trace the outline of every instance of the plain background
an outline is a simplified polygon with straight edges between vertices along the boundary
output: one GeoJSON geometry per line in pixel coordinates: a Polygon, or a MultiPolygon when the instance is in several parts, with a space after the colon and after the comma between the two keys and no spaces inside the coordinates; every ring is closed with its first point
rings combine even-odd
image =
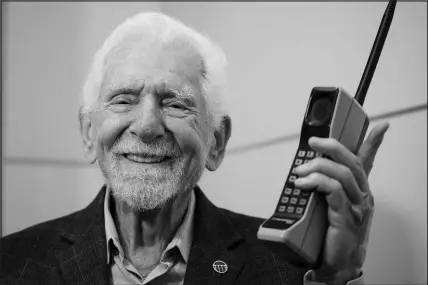
{"type": "MultiPolygon", "coordinates": [[[[92,56],[112,30],[127,17],[142,11],[159,11],[177,17],[190,26],[208,35],[222,46],[229,60],[229,87],[227,97],[233,124],[233,133],[224,162],[216,172],[206,172],[200,184],[203,190],[215,204],[238,212],[266,218],[272,214],[297,147],[298,139],[246,152],[236,152],[237,147],[281,137],[298,135],[310,91],[315,86],[341,86],[353,94],[357,87],[387,3],[155,3],[3,3],[3,155],[3,236],[37,223],[64,215],[85,207],[95,196],[104,182],[97,167],[86,164],[83,157],[77,117],[82,87],[92,56]]],[[[379,151],[370,180],[376,203],[376,208],[366,262],[364,268],[366,283],[373,284],[426,283],[427,273],[427,158],[427,117],[426,110],[389,119],[391,126],[379,151]]],[[[365,108],[369,115],[377,115],[427,103],[427,3],[399,3],[389,34],[365,103],[365,108]]]]}

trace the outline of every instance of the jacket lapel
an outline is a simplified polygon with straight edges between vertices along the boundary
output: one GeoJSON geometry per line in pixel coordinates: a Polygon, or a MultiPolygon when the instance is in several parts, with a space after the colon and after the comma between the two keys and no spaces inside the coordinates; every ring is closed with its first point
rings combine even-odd
{"type": "Polygon", "coordinates": [[[215,206],[211,203],[198,187],[195,187],[196,202],[194,224],[194,235],[185,277],[184,285],[198,285],[202,284],[211,285],[218,284],[225,285],[234,284],[246,261],[241,258],[246,255],[237,253],[245,248],[235,246],[243,240],[242,236],[236,231],[228,218],[215,206]],[[227,271],[224,273],[215,272],[213,265],[215,261],[223,261],[227,266],[227,271]]]}
{"type": "MultiPolygon", "coordinates": [[[[194,234],[185,278],[184,285],[217,285],[229,285],[234,283],[246,262],[242,257],[246,255],[237,251],[242,251],[246,248],[237,246],[244,238],[236,231],[228,218],[215,206],[210,202],[197,185],[195,191],[196,201],[194,227],[194,234]],[[213,265],[215,261],[223,261],[227,266],[227,271],[223,273],[215,272],[213,265]]],[[[59,263],[62,278],[67,285],[77,285],[110,284],[110,271],[107,260],[103,204],[106,190],[104,186],[90,205],[81,211],[75,214],[73,219],[60,234],[61,241],[55,250],[59,263]]]]}
{"type": "Polygon", "coordinates": [[[75,214],[74,218],[64,230],[60,234],[61,241],[55,252],[60,263],[59,265],[62,276],[66,284],[71,285],[109,284],[109,268],[107,262],[103,204],[106,190],[105,185],[90,205],[81,211],[75,214]]]}

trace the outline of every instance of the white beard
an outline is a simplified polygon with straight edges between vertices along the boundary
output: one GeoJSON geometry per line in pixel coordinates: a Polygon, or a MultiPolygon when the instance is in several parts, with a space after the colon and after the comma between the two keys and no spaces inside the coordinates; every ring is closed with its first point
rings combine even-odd
{"type": "Polygon", "coordinates": [[[194,188],[201,177],[205,168],[207,154],[203,154],[197,162],[193,161],[189,168],[190,158],[182,157],[176,158],[172,165],[161,168],[143,168],[136,164],[135,168],[131,167],[123,168],[120,162],[120,158],[115,155],[110,156],[111,162],[109,169],[101,168],[106,180],[106,184],[110,186],[113,197],[119,202],[124,202],[124,204],[132,209],[143,212],[161,208],[166,204],[173,200],[180,194],[190,189],[194,188]],[[187,167],[188,172],[184,173],[187,167]]]}

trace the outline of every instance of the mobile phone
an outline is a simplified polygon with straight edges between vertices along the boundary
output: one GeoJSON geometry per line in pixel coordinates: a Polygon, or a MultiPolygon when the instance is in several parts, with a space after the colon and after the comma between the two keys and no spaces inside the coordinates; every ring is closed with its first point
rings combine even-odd
{"type": "Polygon", "coordinates": [[[284,243],[289,250],[289,261],[298,265],[316,267],[319,261],[328,225],[327,212],[328,207],[324,196],[315,190],[305,190],[296,188],[294,182],[298,177],[294,169],[299,165],[308,162],[321,154],[316,152],[309,147],[308,142],[310,137],[334,138],[354,153],[357,153],[365,137],[369,122],[369,118],[362,107],[391,24],[397,1],[390,0],[386,9],[355,97],[350,96],[342,87],[316,87],[311,90],[301,129],[299,145],[275,210],[273,215],[260,225],[257,235],[259,239],[273,242],[284,243]]]}

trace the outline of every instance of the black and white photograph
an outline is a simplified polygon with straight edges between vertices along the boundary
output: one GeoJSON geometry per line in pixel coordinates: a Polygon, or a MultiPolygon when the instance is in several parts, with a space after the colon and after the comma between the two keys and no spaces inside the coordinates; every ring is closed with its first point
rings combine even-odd
{"type": "Polygon", "coordinates": [[[178,2],[41,2],[3,1],[1,5],[2,167],[0,199],[0,285],[346,285],[427,284],[427,1],[388,1],[178,2]]]}

